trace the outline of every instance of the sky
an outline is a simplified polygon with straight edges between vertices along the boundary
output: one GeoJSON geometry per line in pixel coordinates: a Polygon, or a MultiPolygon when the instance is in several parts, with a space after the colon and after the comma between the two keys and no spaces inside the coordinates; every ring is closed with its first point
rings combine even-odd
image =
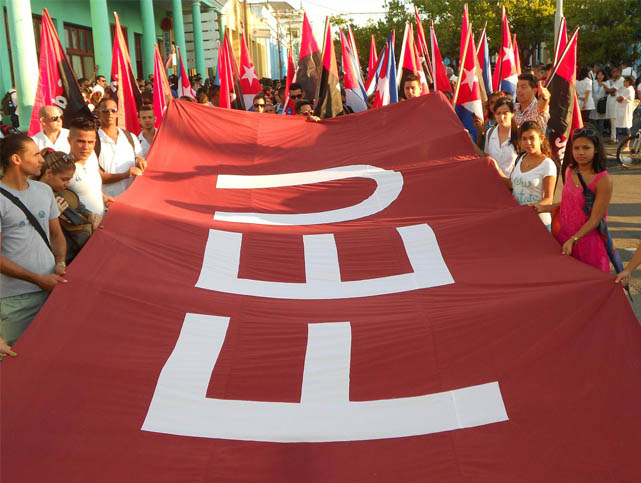
{"type": "Polygon", "coordinates": [[[347,16],[353,18],[357,25],[365,25],[370,18],[377,20],[383,16],[384,10],[384,0],[315,0],[311,1],[307,0],[289,0],[289,3],[296,8],[300,7],[301,3],[311,21],[309,22],[324,24],[325,17],[329,15],[347,14],[347,16]]]}

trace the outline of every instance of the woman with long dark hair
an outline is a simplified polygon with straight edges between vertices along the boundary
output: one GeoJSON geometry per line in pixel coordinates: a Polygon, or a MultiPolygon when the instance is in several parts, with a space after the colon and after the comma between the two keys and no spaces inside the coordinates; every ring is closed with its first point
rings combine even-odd
{"type": "Polygon", "coordinates": [[[492,110],[496,124],[488,130],[485,143],[485,153],[495,160],[503,174],[508,177],[510,176],[518,155],[518,148],[517,137],[518,131],[514,117],[514,103],[505,97],[500,97],[495,103],[492,110]]]}
{"type": "Polygon", "coordinates": [[[613,182],[605,168],[607,159],[602,141],[597,132],[590,128],[584,128],[574,132],[573,138],[567,148],[571,153],[569,165],[566,170],[561,203],[550,205],[536,204],[538,213],[549,213],[560,205],[560,228],[557,238],[562,245],[562,253],[576,258],[605,272],[610,273],[609,258],[603,241],[597,229],[602,219],[606,216],[613,189],[613,182]],[[585,209],[584,185],[596,195],[589,216],[585,209]]]}

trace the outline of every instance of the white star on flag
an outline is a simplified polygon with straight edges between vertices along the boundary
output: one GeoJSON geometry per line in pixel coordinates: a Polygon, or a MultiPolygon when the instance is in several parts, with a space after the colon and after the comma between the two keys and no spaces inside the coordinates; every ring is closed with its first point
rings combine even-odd
{"type": "Polygon", "coordinates": [[[511,48],[507,47],[504,47],[503,50],[504,50],[504,54],[503,61],[506,61],[504,60],[509,59],[511,63],[511,64],[515,64],[514,52],[511,48]]]}
{"type": "Polygon", "coordinates": [[[250,87],[253,83],[254,79],[258,80],[258,78],[256,75],[255,70],[253,65],[250,67],[246,66],[242,66],[245,71],[242,77],[240,78],[245,79],[249,80],[250,87]]]}
{"type": "Polygon", "coordinates": [[[475,68],[474,68],[469,70],[465,69],[464,68],[462,85],[467,84],[469,87],[471,91],[473,91],[474,85],[478,80],[478,78],[476,75],[475,68]]]}

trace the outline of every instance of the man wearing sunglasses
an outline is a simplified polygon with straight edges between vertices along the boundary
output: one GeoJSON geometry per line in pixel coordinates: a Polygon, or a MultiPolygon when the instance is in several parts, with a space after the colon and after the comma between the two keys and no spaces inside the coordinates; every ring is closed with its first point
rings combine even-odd
{"type": "Polygon", "coordinates": [[[142,147],[137,137],[131,133],[117,126],[118,107],[115,101],[111,99],[103,99],[96,108],[101,126],[98,132],[99,143],[96,144],[96,151],[100,168],[104,194],[115,198],[121,194],[132,184],[134,177],[142,175],[148,162],[142,157],[142,147]]]}
{"type": "Polygon", "coordinates": [[[263,113],[265,112],[266,100],[266,95],[261,92],[260,92],[254,97],[253,102],[253,110],[254,112],[263,113]]]}
{"type": "Polygon", "coordinates": [[[31,137],[41,150],[45,148],[50,148],[56,151],[60,151],[65,153],[69,153],[70,147],[68,139],[69,135],[69,130],[62,127],[62,110],[56,106],[44,106],[39,113],[39,119],[42,130],[31,137]]]}

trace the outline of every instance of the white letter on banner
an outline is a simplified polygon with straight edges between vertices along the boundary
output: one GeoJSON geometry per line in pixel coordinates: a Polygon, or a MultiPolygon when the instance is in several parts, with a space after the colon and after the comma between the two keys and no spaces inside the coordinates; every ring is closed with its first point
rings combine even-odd
{"type": "Polygon", "coordinates": [[[341,299],[397,293],[455,283],[444,260],[434,233],[426,223],[396,228],[402,240],[413,271],[409,273],[371,279],[351,281],[341,281],[336,245],[333,234],[304,235],[306,283],[278,282],[238,278],[242,238],[242,233],[231,232],[211,229],[207,243],[200,275],[195,287],[226,293],[285,299],[341,299]]]}
{"type": "Polygon", "coordinates": [[[349,380],[351,349],[351,328],[349,322],[320,323],[308,324],[308,338],[300,403],[270,402],[216,399],[206,397],[207,388],[226,335],[230,318],[186,313],[181,333],[174,349],[161,372],[142,430],[184,436],[270,442],[321,442],[366,440],[414,436],[486,425],[508,420],[498,382],[494,382],[421,396],[367,401],[349,401],[349,380]]]}
{"type": "Polygon", "coordinates": [[[218,212],[214,213],[214,219],[218,221],[267,225],[312,225],[334,223],[352,220],[369,216],[383,210],[396,200],[403,187],[403,178],[401,173],[368,165],[352,165],[321,170],[305,172],[270,175],[247,176],[243,175],[218,175],[216,189],[254,189],[296,186],[358,177],[373,179],[377,185],[374,193],[362,202],[349,207],[323,212],[300,214],[278,214],[264,213],[218,212]]]}

